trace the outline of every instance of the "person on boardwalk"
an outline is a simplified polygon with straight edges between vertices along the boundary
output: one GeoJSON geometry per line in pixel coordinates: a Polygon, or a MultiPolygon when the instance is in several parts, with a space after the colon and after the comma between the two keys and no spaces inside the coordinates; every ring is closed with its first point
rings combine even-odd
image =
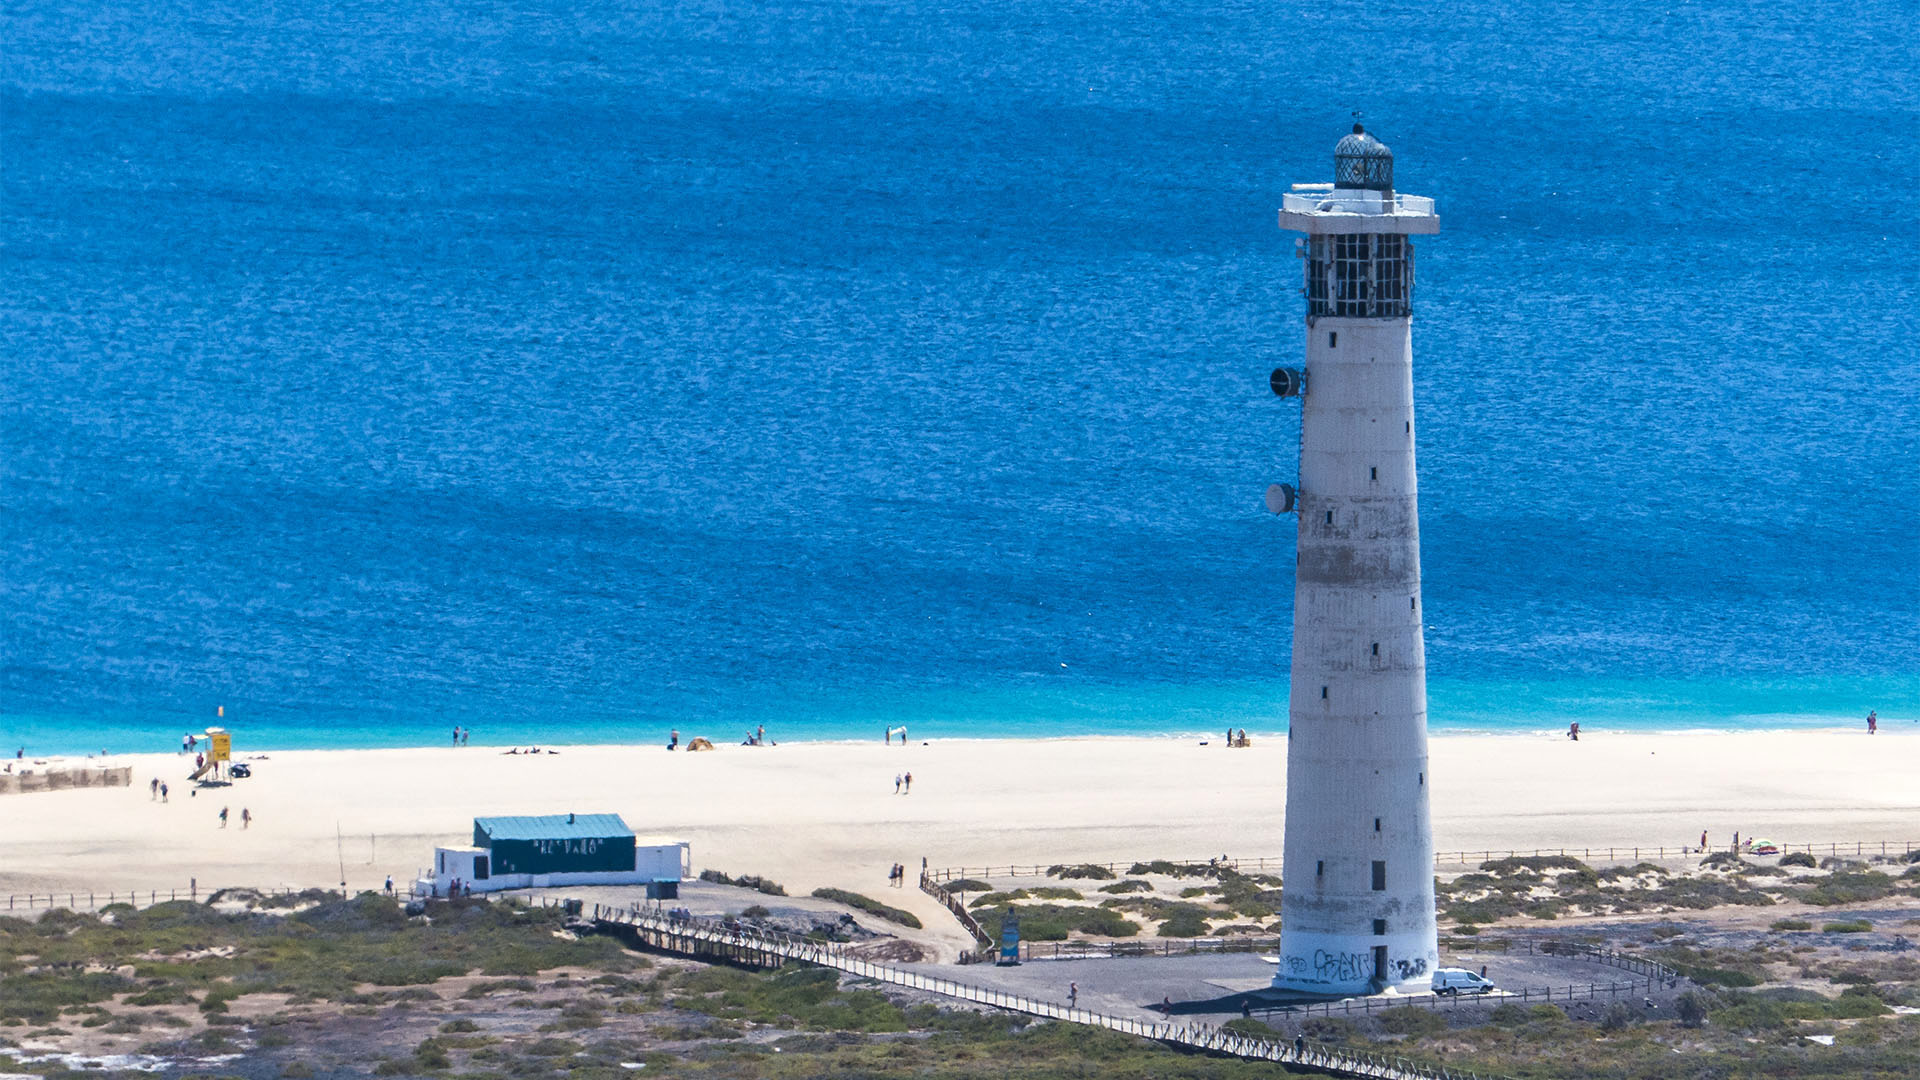
{"type": "Polygon", "coordinates": [[[243,807],[241,815],[242,827],[244,830],[250,827],[251,818],[250,809],[243,807]]]}
{"type": "Polygon", "coordinates": [[[1877,733],[1877,711],[1871,709],[1866,720],[1869,735],[1877,733]]]}
{"type": "Polygon", "coordinates": [[[228,817],[229,811],[227,807],[223,806],[218,815],[221,828],[226,828],[228,823],[228,817]]]}
{"type": "Polygon", "coordinates": [[[1070,981],[1067,997],[1070,1010],[1077,1007],[1077,997],[1078,995],[1077,982],[1070,981]]]}
{"type": "Polygon", "coordinates": [[[1170,1018],[1173,1003],[1171,1002],[1170,995],[1163,996],[1163,1001],[1160,1006],[1163,1015],[1170,1018]]]}
{"type": "Polygon", "coordinates": [[[384,891],[386,895],[391,896],[394,894],[394,883],[391,875],[387,875],[385,880],[384,891]]]}
{"type": "Polygon", "coordinates": [[[904,773],[904,780],[903,793],[910,794],[912,779],[911,771],[904,773]]]}
{"type": "Polygon", "coordinates": [[[1294,1043],[1295,1058],[1297,1060],[1304,1057],[1305,1047],[1304,1035],[1297,1034],[1294,1043]]]}

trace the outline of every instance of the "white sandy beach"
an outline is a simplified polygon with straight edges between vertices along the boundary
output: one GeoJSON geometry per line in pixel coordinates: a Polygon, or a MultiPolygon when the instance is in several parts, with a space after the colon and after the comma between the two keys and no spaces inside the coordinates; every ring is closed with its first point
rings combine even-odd
{"type": "MultiPolygon", "coordinates": [[[[890,863],[948,865],[1281,854],[1285,739],[1262,739],[1246,750],[1147,737],[1054,740],[944,740],[925,745],[807,743],[670,753],[657,746],[561,747],[560,753],[510,757],[494,747],[267,752],[249,779],[190,795],[190,759],[174,755],[132,756],[134,787],[0,795],[0,904],[10,892],[201,887],[337,884],[373,888],[389,873],[403,883],[430,860],[432,845],[467,841],[475,814],[615,811],[638,832],[688,839],[696,867],[766,875],[798,894],[826,884],[882,895],[890,863]],[[169,804],[151,802],[147,780],[157,775],[173,788],[169,804]],[[894,775],[912,771],[912,794],[894,795],[894,775]],[[238,826],[242,806],[255,816],[251,829],[238,826]],[[219,828],[220,807],[231,807],[233,824],[219,828]]],[[[1579,744],[1548,736],[1439,735],[1431,743],[1436,843],[1443,850],[1693,844],[1704,828],[1721,845],[1735,832],[1793,842],[1920,840],[1920,736],[1826,731],[1626,735],[1591,732],[1579,744]]],[[[895,903],[932,913],[932,903],[910,888],[890,893],[895,903]]],[[[259,758],[239,735],[238,759],[259,758]]]]}

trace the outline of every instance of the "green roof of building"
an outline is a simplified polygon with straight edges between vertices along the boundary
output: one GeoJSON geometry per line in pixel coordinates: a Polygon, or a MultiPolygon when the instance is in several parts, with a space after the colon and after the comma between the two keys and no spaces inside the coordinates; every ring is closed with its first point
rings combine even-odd
{"type": "Polygon", "coordinates": [[[476,830],[484,832],[492,840],[572,839],[585,838],[633,837],[634,833],[616,813],[478,817],[474,819],[476,830]]]}

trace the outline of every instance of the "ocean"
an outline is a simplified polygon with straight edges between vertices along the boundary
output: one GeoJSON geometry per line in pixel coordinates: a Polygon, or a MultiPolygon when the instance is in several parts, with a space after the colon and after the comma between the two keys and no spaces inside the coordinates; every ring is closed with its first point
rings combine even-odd
{"type": "Polygon", "coordinates": [[[1293,478],[1299,411],[1267,392],[1266,372],[1302,357],[1300,266],[1273,213],[1289,183],[1331,180],[1331,147],[1357,116],[1395,151],[1399,189],[1437,198],[1443,232],[1419,243],[1414,335],[1432,728],[1505,732],[1856,725],[1874,707],[1890,732],[1920,720],[1920,200],[1920,90],[1904,2],[1303,4],[1068,2],[311,3],[19,1],[0,20],[0,744],[46,751],[171,749],[223,707],[240,748],[431,745],[462,724],[484,743],[663,741],[668,727],[725,741],[760,723],[777,739],[864,738],[903,721],[917,738],[1283,730],[1292,597],[1292,525],[1263,511],[1263,488],[1293,478]]]}

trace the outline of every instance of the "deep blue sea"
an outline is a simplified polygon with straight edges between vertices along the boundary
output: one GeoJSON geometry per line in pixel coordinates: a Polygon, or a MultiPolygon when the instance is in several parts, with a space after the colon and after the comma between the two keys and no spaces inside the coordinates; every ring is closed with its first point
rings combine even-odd
{"type": "Polygon", "coordinates": [[[1438,199],[1444,232],[1420,243],[1415,339],[1431,719],[1435,729],[1716,728],[1920,721],[1920,90],[1909,0],[1558,4],[1526,0],[1364,4],[863,0],[637,3],[16,0],[0,16],[0,738],[39,751],[169,749],[223,705],[242,748],[433,744],[461,723],[482,743],[655,740],[670,726],[725,740],[760,722],[778,739],[869,737],[892,721],[931,737],[1283,729],[1294,526],[1263,511],[1263,488],[1293,475],[1299,411],[1267,392],[1267,370],[1302,356],[1300,266],[1273,213],[1290,182],[1331,180],[1331,148],[1356,114],[1396,152],[1399,189],[1438,199]]]}

